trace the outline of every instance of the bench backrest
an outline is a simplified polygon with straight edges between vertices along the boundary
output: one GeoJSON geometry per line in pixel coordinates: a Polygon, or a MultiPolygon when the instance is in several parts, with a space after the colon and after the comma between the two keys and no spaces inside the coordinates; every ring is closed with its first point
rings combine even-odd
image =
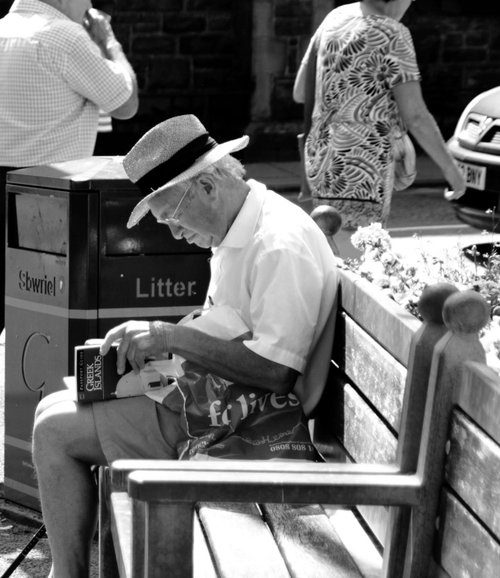
{"type": "Polygon", "coordinates": [[[335,441],[340,440],[346,453],[356,462],[379,463],[395,463],[397,442],[396,436],[399,426],[412,339],[422,323],[388,299],[381,301],[382,291],[375,289],[372,285],[347,271],[341,269],[337,318],[331,370],[323,399],[318,407],[315,429],[323,452],[329,457],[335,453],[335,441]],[[360,437],[359,432],[366,434],[360,437]]]}
{"type": "MultiPolygon", "coordinates": [[[[423,420],[433,347],[447,330],[442,321],[424,324],[372,284],[345,270],[341,270],[338,313],[332,359],[332,366],[327,386],[315,418],[315,440],[328,461],[352,461],[358,463],[393,464],[403,471],[416,471],[418,457],[420,434],[423,420]],[[402,424],[406,435],[401,438],[402,424]]],[[[383,546],[388,525],[389,509],[385,507],[362,506],[359,511],[378,540],[383,546]]],[[[439,302],[440,307],[449,292],[441,296],[439,302]]]]}
{"type": "MultiPolygon", "coordinates": [[[[468,334],[451,332],[437,317],[422,323],[406,314],[391,301],[381,302],[381,292],[348,273],[342,272],[336,340],[334,344],[329,382],[317,414],[315,431],[327,459],[374,463],[393,463],[402,471],[414,471],[420,456],[419,472],[428,481],[429,513],[437,516],[433,575],[442,578],[458,578],[464,576],[492,577],[497,575],[500,564],[500,425],[500,377],[484,364],[484,352],[477,339],[479,325],[468,334]],[[432,439],[420,440],[424,419],[429,422],[432,439]],[[438,505],[438,489],[443,479],[443,469],[446,474],[438,505]],[[427,384],[432,392],[427,400],[427,384]]],[[[397,523],[393,511],[385,507],[362,506],[357,509],[381,545],[386,545],[387,529],[397,523]]],[[[431,544],[433,531],[425,541],[431,544]]]]}
{"type": "MultiPolygon", "coordinates": [[[[453,292],[451,286],[442,285],[428,293],[435,309],[424,311],[426,318],[424,324],[383,294],[371,284],[346,271],[341,271],[341,281],[336,336],[332,356],[332,367],[324,397],[319,405],[315,422],[315,438],[327,460],[393,464],[402,472],[416,471],[420,451],[422,426],[426,413],[438,412],[434,418],[437,424],[443,421],[444,432],[438,433],[443,439],[446,435],[453,385],[461,379],[454,374],[452,380],[443,379],[445,403],[434,410],[426,407],[428,386],[435,347],[448,333],[447,344],[440,349],[450,367],[460,364],[460,350],[465,347],[463,358],[482,360],[484,354],[477,342],[477,331],[474,335],[475,346],[471,348],[451,338],[441,316],[442,307],[447,296],[453,292]]],[[[382,547],[385,543],[388,527],[394,523],[389,507],[359,506],[358,510],[382,547]]],[[[434,484],[442,478],[442,459],[431,455],[428,462],[435,471],[425,471],[434,484]]],[[[468,384],[463,391],[471,391],[468,384]]]]}
{"type": "Polygon", "coordinates": [[[438,533],[434,555],[435,561],[434,576],[456,578],[467,576],[485,578],[498,577],[500,565],[500,376],[486,365],[475,362],[467,362],[463,378],[453,394],[453,407],[446,445],[445,482],[442,489],[437,521],[438,533]]]}

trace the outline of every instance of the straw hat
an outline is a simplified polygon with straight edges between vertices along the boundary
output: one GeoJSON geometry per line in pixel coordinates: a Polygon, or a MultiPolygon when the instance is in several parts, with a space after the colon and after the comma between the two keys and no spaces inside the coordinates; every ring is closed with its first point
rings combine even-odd
{"type": "Polygon", "coordinates": [[[196,175],[226,155],[242,149],[247,146],[249,138],[246,136],[220,144],[210,137],[206,129],[195,115],[183,115],[168,119],[152,128],[140,139],[123,159],[123,164],[126,174],[132,182],[137,184],[145,196],[134,208],[127,223],[128,228],[135,226],[149,211],[148,201],[155,195],[196,175]]]}

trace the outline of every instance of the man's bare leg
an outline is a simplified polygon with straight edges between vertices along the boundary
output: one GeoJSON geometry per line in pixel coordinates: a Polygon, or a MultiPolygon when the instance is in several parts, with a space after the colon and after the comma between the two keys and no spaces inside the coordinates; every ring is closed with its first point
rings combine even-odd
{"type": "Polygon", "coordinates": [[[35,420],[33,439],[33,457],[37,474],[43,517],[46,526],[52,557],[52,565],[51,578],[88,578],[91,542],[96,528],[97,508],[97,490],[91,470],[91,464],[103,465],[105,461],[97,436],[91,407],[79,406],[73,401],[61,399],[61,394],[53,394],[55,403],[49,404],[50,396],[45,399],[35,420]]]}

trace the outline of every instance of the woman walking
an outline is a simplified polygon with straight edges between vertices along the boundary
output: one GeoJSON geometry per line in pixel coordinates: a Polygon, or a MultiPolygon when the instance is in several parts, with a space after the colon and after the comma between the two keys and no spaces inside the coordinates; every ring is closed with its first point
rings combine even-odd
{"type": "Polygon", "coordinates": [[[387,224],[395,182],[395,155],[396,137],[408,130],[425,152],[437,163],[450,187],[449,198],[457,198],[465,192],[465,180],[448,151],[440,131],[422,96],[419,71],[410,31],[400,21],[413,0],[362,0],[333,9],[314,33],[302,62],[294,89],[294,99],[304,103],[304,169],[314,205],[329,204],[341,213],[344,231],[349,237],[354,228],[376,222],[387,224]]]}

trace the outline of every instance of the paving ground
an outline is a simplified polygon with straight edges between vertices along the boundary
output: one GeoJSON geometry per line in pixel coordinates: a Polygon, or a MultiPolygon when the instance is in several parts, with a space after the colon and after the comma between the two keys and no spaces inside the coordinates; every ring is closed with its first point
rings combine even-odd
{"type": "MultiPolygon", "coordinates": [[[[36,531],[32,528],[23,524],[13,522],[0,516],[0,577],[9,568],[18,555],[30,541],[36,531]]],[[[17,568],[13,571],[12,578],[43,578],[49,575],[51,561],[49,546],[46,538],[42,538],[28,554],[17,568]]],[[[90,576],[89,578],[98,578],[97,555],[97,545],[95,544],[93,548],[93,561],[90,576]]]]}
{"type": "MultiPolygon", "coordinates": [[[[0,575],[8,569],[18,554],[30,540],[34,532],[31,528],[19,524],[15,524],[1,516],[0,521],[0,575]]],[[[38,544],[15,570],[12,575],[13,578],[41,578],[48,575],[50,567],[50,554],[46,539],[42,539],[38,544]]]]}

